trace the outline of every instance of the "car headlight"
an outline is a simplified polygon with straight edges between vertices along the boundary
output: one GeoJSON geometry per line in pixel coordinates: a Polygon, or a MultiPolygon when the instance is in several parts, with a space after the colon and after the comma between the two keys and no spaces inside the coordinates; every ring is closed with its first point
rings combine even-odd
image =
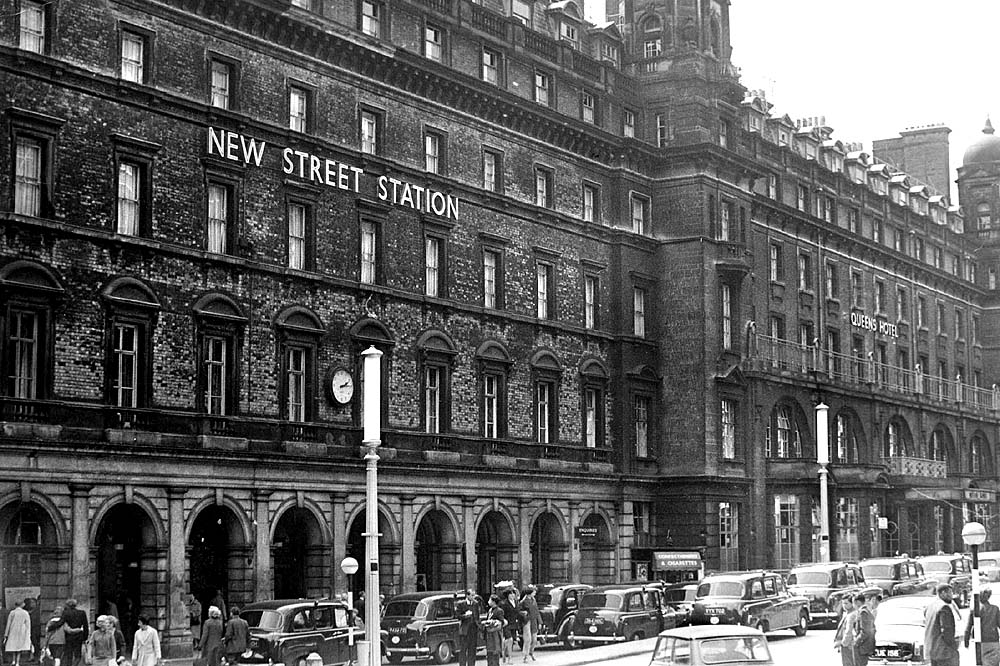
{"type": "Polygon", "coordinates": [[[913,645],[913,659],[918,660],[923,660],[924,651],[924,647],[922,643],[916,640],[913,645]]]}

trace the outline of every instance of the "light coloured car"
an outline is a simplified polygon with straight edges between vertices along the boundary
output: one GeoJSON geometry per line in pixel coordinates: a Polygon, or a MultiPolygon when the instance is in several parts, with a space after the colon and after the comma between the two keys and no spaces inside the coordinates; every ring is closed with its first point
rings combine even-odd
{"type": "Polygon", "coordinates": [[[774,664],[765,635],[759,629],[735,625],[696,625],[667,630],[659,633],[650,662],[650,666],[702,666],[720,664],[728,666],[758,666],[774,664]]]}
{"type": "Polygon", "coordinates": [[[1000,551],[980,551],[978,555],[978,564],[981,578],[988,582],[1000,582],[1000,551]]]}
{"type": "MultiPolygon", "coordinates": [[[[877,610],[875,624],[876,647],[868,663],[877,664],[902,664],[913,665],[931,663],[924,648],[925,622],[924,616],[927,606],[936,601],[939,597],[910,595],[891,598],[880,603],[877,610]]],[[[965,621],[956,623],[956,641],[961,644],[965,621]]]]}

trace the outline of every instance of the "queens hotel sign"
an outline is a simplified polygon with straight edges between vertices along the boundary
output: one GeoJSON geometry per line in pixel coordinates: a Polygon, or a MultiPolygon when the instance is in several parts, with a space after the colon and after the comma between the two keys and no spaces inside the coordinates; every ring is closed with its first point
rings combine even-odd
{"type": "Polygon", "coordinates": [[[897,325],[865,314],[860,312],[852,311],[850,315],[851,325],[856,328],[872,331],[884,336],[898,338],[899,336],[897,325]]]}
{"type": "MultiPolygon", "coordinates": [[[[458,220],[458,198],[427,187],[410,183],[385,175],[375,176],[356,166],[287,147],[280,150],[281,168],[284,173],[312,183],[355,193],[361,193],[362,187],[371,188],[370,181],[374,180],[374,194],[381,201],[450,219],[458,220]]],[[[209,127],[207,153],[231,161],[261,167],[268,147],[265,142],[235,132],[209,127]]]]}

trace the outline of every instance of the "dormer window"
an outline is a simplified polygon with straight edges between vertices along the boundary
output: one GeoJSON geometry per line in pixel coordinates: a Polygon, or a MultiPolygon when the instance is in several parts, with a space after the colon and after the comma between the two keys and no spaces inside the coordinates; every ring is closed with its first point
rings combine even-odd
{"type": "Polygon", "coordinates": [[[619,60],[619,51],[616,45],[605,42],[601,44],[601,58],[604,60],[608,60],[617,65],[619,60]]]}
{"type": "Polygon", "coordinates": [[[574,46],[577,44],[578,36],[578,31],[576,26],[565,21],[562,21],[560,29],[560,33],[561,39],[571,42],[574,46]]]}
{"type": "Polygon", "coordinates": [[[529,27],[531,26],[531,13],[532,3],[524,0],[511,0],[511,13],[512,17],[521,22],[524,26],[529,27]]]}

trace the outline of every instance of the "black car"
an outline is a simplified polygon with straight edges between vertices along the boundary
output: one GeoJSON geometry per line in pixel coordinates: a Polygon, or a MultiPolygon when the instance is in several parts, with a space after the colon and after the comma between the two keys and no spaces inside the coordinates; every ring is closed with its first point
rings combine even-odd
{"type": "Polygon", "coordinates": [[[582,595],[569,639],[570,644],[623,642],[656,636],[664,629],[676,627],[683,615],[664,603],[662,596],[662,584],[615,585],[595,588],[582,595]]]}
{"type": "Polygon", "coordinates": [[[971,558],[961,553],[956,553],[949,555],[935,555],[918,558],[918,562],[922,565],[925,575],[937,583],[948,583],[952,586],[956,603],[961,607],[968,607],[972,596],[972,575],[971,558]]]}
{"type": "Polygon", "coordinates": [[[342,602],[327,600],[296,599],[292,600],[276,600],[250,603],[242,609],[241,617],[249,623],[250,633],[248,651],[240,659],[240,664],[274,664],[281,663],[287,666],[305,666],[307,656],[314,652],[320,655],[324,665],[345,664],[356,659],[355,649],[349,645],[349,634],[353,631],[347,606],[342,602]]]}
{"type": "Polygon", "coordinates": [[[842,602],[843,598],[851,598],[867,589],[863,572],[857,564],[841,562],[803,564],[791,570],[786,579],[787,591],[809,598],[810,619],[815,624],[828,623],[836,625],[839,621],[843,611],[842,602]]]}
{"type": "Polygon", "coordinates": [[[562,585],[544,584],[537,586],[536,600],[541,617],[541,624],[538,637],[539,643],[561,642],[569,647],[569,636],[579,604],[579,598],[593,586],[585,584],[575,583],[562,585]]]}
{"type": "Polygon", "coordinates": [[[739,624],[756,627],[765,632],[791,628],[799,636],[805,635],[810,621],[809,601],[806,597],[790,593],[786,588],[783,577],[776,572],[760,571],[747,571],[707,575],[700,584],[691,614],[691,624],[739,624]]]}
{"type": "MultiPolygon", "coordinates": [[[[383,653],[390,663],[400,663],[405,657],[424,658],[431,657],[439,664],[449,663],[461,644],[459,633],[460,621],[458,611],[466,599],[458,592],[427,591],[397,595],[389,600],[382,613],[381,636],[383,653]]],[[[482,605],[480,611],[486,610],[482,605]]]]}
{"type": "Polygon", "coordinates": [[[934,588],[936,581],[927,578],[922,565],[917,560],[904,556],[899,557],[871,558],[863,560],[858,564],[863,570],[866,582],[882,589],[884,596],[917,595],[926,594],[934,588]]]}

